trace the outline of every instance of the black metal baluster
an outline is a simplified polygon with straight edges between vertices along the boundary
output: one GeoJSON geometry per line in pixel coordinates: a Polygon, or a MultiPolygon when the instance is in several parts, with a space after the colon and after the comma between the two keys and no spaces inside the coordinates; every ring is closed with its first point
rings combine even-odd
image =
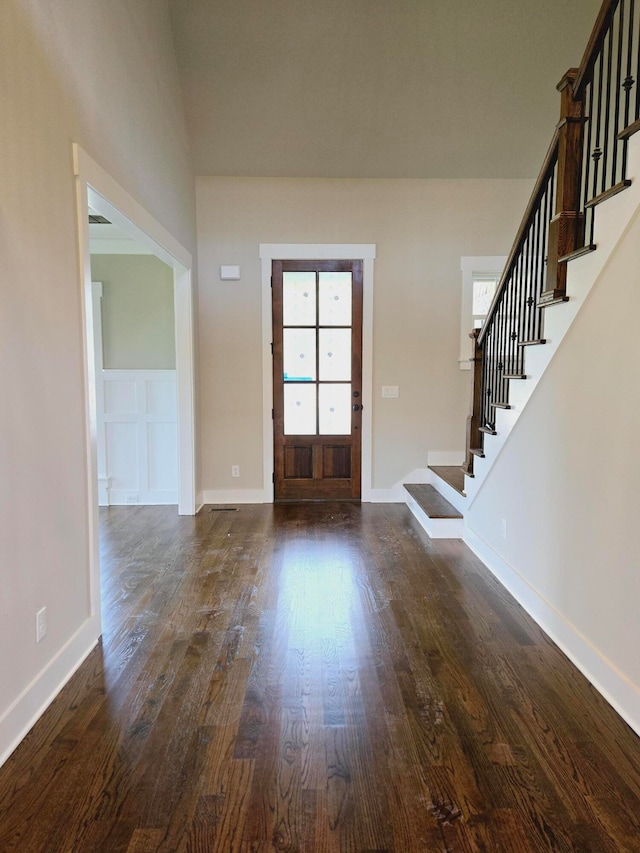
{"type": "MultiPolygon", "coordinates": [[[[546,187],[536,213],[537,225],[537,237],[536,254],[537,262],[533,285],[533,302],[531,307],[530,324],[530,340],[536,340],[540,338],[537,319],[538,312],[537,305],[541,292],[545,289],[546,285],[547,260],[544,248],[545,244],[545,236],[547,228],[547,192],[546,187]]],[[[555,283],[551,282],[549,286],[553,287],[555,283]]]]}
{"type": "Polygon", "coordinates": [[[518,259],[518,266],[520,285],[520,293],[517,337],[515,343],[518,362],[518,368],[516,372],[520,373],[524,372],[524,359],[523,348],[518,346],[518,342],[524,340],[524,334],[526,311],[526,263],[522,252],[518,259]]]}
{"type": "Polygon", "coordinates": [[[512,348],[512,328],[513,316],[515,308],[515,280],[513,272],[510,277],[506,305],[506,332],[504,344],[504,355],[502,361],[503,365],[502,376],[502,397],[503,401],[508,402],[508,381],[504,379],[504,375],[511,372],[512,348]]]}
{"type": "Polygon", "coordinates": [[[606,38],[607,46],[607,69],[606,74],[605,97],[604,126],[602,140],[602,166],[601,193],[608,189],[607,180],[608,170],[610,166],[609,154],[611,127],[610,128],[611,96],[612,58],[613,34],[612,29],[609,29],[606,38]]]}
{"type": "MultiPolygon", "coordinates": [[[[627,51],[626,64],[626,76],[622,84],[625,93],[624,98],[624,105],[622,129],[628,127],[630,110],[631,90],[635,82],[632,76],[633,37],[634,31],[635,11],[634,6],[635,0],[629,0],[627,51]]],[[[622,143],[622,152],[621,175],[622,179],[626,179],[627,169],[627,158],[628,140],[624,139],[622,143]]]]}
{"type": "Polygon", "coordinates": [[[611,130],[613,147],[611,167],[611,176],[612,186],[618,183],[617,173],[618,159],[618,131],[621,130],[620,123],[620,95],[622,91],[622,52],[624,40],[624,0],[620,0],[620,2],[616,13],[618,22],[618,45],[616,65],[616,87],[613,111],[614,119],[613,126],[611,130]]]}
{"type": "Polygon", "coordinates": [[[587,128],[586,141],[583,148],[584,174],[584,181],[582,191],[582,200],[581,209],[585,217],[584,231],[585,235],[585,243],[592,244],[594,239],[593,210],[586,207],[586,203],[589,199],[589,183],[591,160],[591,151],[593,120],[594,96],[594,86],[592,80],[588,86],[589,93],[588,100],[587,128]]]}
{"type": "Polygon", "coordinates": [[[533,307],[535,300],[535,283],[538,273],[539,219],[539,204],[538,204],[530,231],[531,240],[528,246],[529,260],[529,271],[527,289],[526,320],[525,341],[533,340],[533,326],[532,322],[533,312],[533,307]]]}
{"type": "Polygon", "coordinates": [[[519,274],[519,268],[515,264],[513,272],[514,304],[513,314],[510,324],[510,353],[508,370],[510,375],[518,373],[517,356],[518,324],[521,308],[521,282],[519,274]]]}
{"type": "MultiPolygon", "coordinates": [[[[596,197],[598,193],[598,184],[599,162],[602,156],[602,150],[600,145],[602,102],[603,66],[603,57],[601,52],[597,60],[598,70],[597,101],[595,110],[593,114],[595,139],[595,146],[591,155],[594,161],[593,178],[593,187],[592,198],[596,197]]],[[[594,67],[594,84],[595,82],[595,65],[594,67]]]]}

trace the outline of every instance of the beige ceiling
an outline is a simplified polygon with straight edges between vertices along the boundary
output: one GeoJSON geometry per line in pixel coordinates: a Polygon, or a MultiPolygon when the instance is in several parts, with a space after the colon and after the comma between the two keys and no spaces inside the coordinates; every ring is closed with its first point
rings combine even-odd
{"type": "Polygon", "coordinates": [[[170,0],[176,48],[197,174],[250,176],[534,178],[556,123],[559,99],[554,86],[567,68],[578,64],[602,0],[170,0]]]}

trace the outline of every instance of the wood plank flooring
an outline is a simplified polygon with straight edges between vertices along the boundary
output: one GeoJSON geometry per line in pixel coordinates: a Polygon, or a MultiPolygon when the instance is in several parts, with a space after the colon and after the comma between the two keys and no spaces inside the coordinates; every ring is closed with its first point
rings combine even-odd
{"type": "Polygon", "coordinates": [[[0,772],[0,852],[5,853],[232,853],[238,851],[499,853],[550,851],[617,853],[640,851],[640,741],[459,540],[429,540],[404,505],[311,504],[239,507],[237,512],[201,512],[197,518],[178,518],[172,508],[112,508],[102,512],[104,638],[0,772]]]}

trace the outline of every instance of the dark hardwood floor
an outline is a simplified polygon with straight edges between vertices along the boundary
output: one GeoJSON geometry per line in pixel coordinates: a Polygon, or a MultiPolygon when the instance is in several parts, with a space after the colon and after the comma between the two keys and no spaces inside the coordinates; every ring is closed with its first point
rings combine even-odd
{"type": "Polygon", "coordinates": [[[177,517],[173,508],[113,508],[102,512],[104,638],[0,772],[0,852],[5,853],[127,853],[241,851],[396,851],[474,851],[614,853],[640,850],[640,741],[459,540],[429,540],[403,505],[313,504],[239,507],[238,512],[203,512],[195,519],[177,517]]]}

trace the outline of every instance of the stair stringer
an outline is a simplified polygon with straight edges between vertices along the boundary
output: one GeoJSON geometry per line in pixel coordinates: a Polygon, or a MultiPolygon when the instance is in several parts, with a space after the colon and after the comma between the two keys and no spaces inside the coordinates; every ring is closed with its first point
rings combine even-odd
{"type": "Polygon", "coordinates": [[[640,133],[630,138],[628,150],[628,176],[632,181],[631,187],[600,204],[595,212],[595,236],[596,250],[568,262],[566,291],[569,301],[555,304],[545,309],[543,336],[547,344],[525,347],[524,370],[527,379],[510,380],[509,395],[510,409],[495,409],[495,436],[484,434],[484,457],[474,457],[474,477],[465,476],[466,507],[472,505],[529,399],[553,358],[566,334],[630,224],[640,205],[640,133]]]}

